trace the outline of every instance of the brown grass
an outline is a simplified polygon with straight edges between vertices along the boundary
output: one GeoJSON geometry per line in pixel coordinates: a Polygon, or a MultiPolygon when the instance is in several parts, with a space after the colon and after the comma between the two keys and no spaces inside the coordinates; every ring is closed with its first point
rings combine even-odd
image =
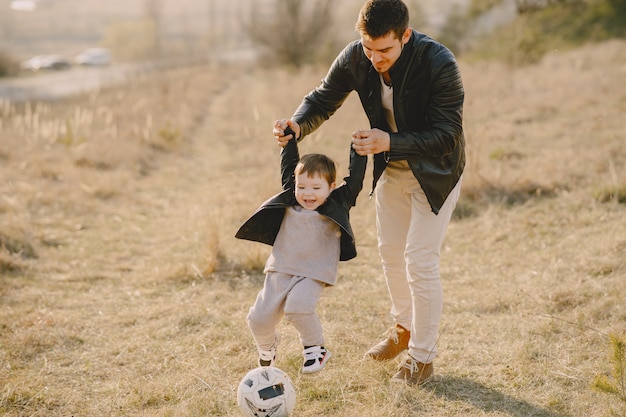
{"type": "MultiPolygon", "coordinates": [[[[0,256],[0,413],[9,416],[238,416],[235,393],[239,380],[254,364],[257,356],[244,317],[263,281],[259,270],[269,249],[232,238],[237,227],[265,198],[279,190],[278,151],[270,132],[272,119],[290,114],[304,94],[324,73],[313,69],[298,73],[227,70],[227,75],[209,68],[194,68],[151,76],[132,86],[97,93],[56,104],[0,105],[0,234],[5,242],[0,256]],[[24,248],[32,248],[33,256],[24,256],[24,248]]],[[[292,376],[298,390],[297,416],[591,416],[624,415],[624,403],[590,388],[597,374],[610,374],[608,333],[625,333],[626,207],[618,197],[626,189],[626,156],[621,119],[626,109],[624,42],[610,42],[550,56],[536,66],[514,70],[492,63],[462,64],[467,93],[466,122],[469,161],[458,218],[451,225],[443,250],[442,270],[445,304],[436,369],[440,380],[422,389],[391,386],[388,380],[398,363],[376,364],[360,358],[390,323],[388,301],[377,255],[373,204],[367,198],[369,179],[352,215],[360,256],[341,265],[339,284],[327,291],[319,309],[333,359],[322,373],[305,377],[299,374],[301,348],[293,328],[283,323],[278,365],[292,376]]],[[[367,124],[353,96],[329,123],[302,143],[303,150],[328,152],[345,168],[349,133],[367,124]]]]}

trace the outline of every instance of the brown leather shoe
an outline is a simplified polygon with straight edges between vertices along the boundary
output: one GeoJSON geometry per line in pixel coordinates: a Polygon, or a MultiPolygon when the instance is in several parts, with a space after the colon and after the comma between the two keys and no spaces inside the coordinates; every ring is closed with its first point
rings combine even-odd
{"type": "Polygon", "coordinates": [[[397,382],[403,382],[411,386],[417,386],[422,385],[428,382],[433,378],[434,372],[434,367],[432,363],[425,364],[417,361],[410,356],[400,367],[396,374],[392,377],[392,381],[397,382]]]}
{"type": "Polygon", "coordinates": [[[384,340],[379,343],[366,352],[365,356],[380,361],[390,360],[394,358],[404,351],[408,349],[408,345],[410,337],[410,331],[401,326],[396,324],[395,326],[389,329],[384,340]]]}

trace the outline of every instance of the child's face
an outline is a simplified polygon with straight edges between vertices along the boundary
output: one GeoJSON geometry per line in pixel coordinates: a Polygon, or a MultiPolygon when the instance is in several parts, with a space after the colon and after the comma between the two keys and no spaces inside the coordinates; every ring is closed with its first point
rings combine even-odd
{"type": "Polygon", "coordinates": [[[320,176],[319,173],[314,173],[310,176],[307,172],[296,175],[295,182],[296,186],[295,191],[295,196],[298,203],[305,209],[310,210],[314,210],[324,203],[332,191],[335,187],[335,182],[329,184],[327,180],[320,176]]]}

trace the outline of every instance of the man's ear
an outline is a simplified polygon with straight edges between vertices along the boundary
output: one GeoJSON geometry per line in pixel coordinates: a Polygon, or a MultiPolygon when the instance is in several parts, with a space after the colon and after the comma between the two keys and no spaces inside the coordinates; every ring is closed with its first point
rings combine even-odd
{"type": "Polygon", "coordinates": [[[330,185],[330,189],[333,190],[336,188],[336,182],[332,182],[330,185]]]}
{"type": "Polygon", "coordinates": [[[412,28],[408,27],[404,32],[401,40],[403,44],[406,44],[409,40],[411,36],[412,32],[412,28]]]}

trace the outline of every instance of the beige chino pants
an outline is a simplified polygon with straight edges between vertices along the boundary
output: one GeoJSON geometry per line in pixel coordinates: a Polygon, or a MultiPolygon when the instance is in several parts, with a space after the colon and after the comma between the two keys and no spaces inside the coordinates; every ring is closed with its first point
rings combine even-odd
{"type": "Polygon", "coordinates": [[[405,161],[390,163],[377,184],[375,194],[377,217],[378,245],[391,302],[391,314],[396,323],[411,331],[409,346],[409,354],[416,360],[423,363],[431,363],[436,354],[436,344],[443,305],[443,296],[439,270],[440,252],[446,230],[460,193],[461,180],[450,194],[438,214],[434,214],[420,185],[405,161]]]}

